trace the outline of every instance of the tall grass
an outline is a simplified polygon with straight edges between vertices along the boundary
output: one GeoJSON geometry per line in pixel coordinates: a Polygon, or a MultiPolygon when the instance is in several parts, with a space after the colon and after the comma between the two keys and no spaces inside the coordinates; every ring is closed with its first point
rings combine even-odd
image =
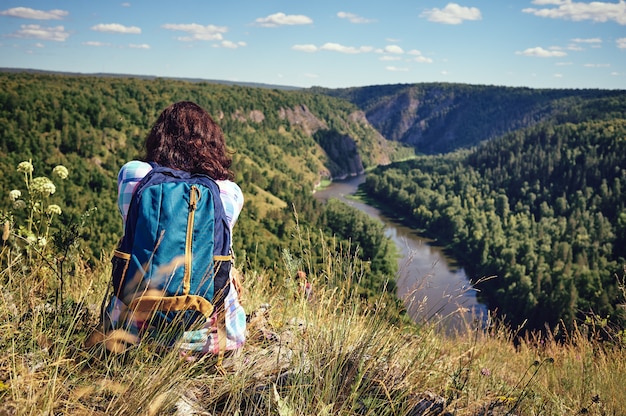
{"type": "Polygon", "coordinates": [[[85,341],[97,325],[99,310],[111,274],[108,260],[89,268],[66,250],[62,260],[65,267],[61,273],[55,252],[45,258],[20,245],[19,231],[10,227],[4,233],[0,263],[0,414],[15,415],[191,415],[431,415],[447,413],[457,415],[626,415],[626,353],[620,337],[595,336],[601,332],[595,321],[575,326],[572,332],[555,337],[549,331],[519,339],[520,331],[500,323],[466,319],[463,331],[443,332],[436,321],[416,324],[397,313],[396,304],[383,293],[377,298],[363,298],[358,286],[366,269],[349,247],[343,247],[333,240],[322,240],[325,261],[320,265],[313,261],[309,231],[296,228],[293,235],[300,243],[300,253],[283,252],[284,267],[274,270],[244,270],[242,302],[249,317],[248,340],[243,349],[226,357],[222,372],[216,368],[216,357],[206,356],[194,361],[185,360],[174,350],[165,350],[148,342],[137,343],[123,354],[109,354],[100,346],[85,348],[85,341]],[[305,296],[293,276],[298,269],[307,270],[314,289],[313,297],[305,296]]]}
{"type": "Polygon", "coordinates": [[[353,289],[361,276],[358,260],[330,243],[324,270],[317,270],[309,276],[315,287],[314,298],[307,299],[293,282],[289,263],[307,252],[287,255],[284,270],[246,272],[243,302],[250,316],[248,343],[242,350],[226,358],[224,372],[216,371],[214,356],[191,362],[182,359],[176,351],[164,351],[148,343],[138,344],[122,355],[110,355],[97,348],[87,349],[82,345],[97,321],[97,313],[110,270],[105,262],[94,270],[76,268],[72,289],[58,309],[53,303],[54,275],[46,292],[41,290],[42,270],[19,267],[18,258],[3,270],[0,297],[0,320],[2,324],[0,368],[0,413],[20,415],[60,414],[155,415],[159,414],[298,415],[388,415],[429,414],[426,407],[459,415],[514,414],[525,415],[557,415],[572,414],[613,415],[626,414],[626,362],[622,345],[589,337],[589,327],[579,327],[559,343],[552,336],[532,337],[515,344],[516,331],[495,322],[488,329],[469,321],[465,331],[445,335],[434,326],[410,324],[403,320],[388,321],[383,298],[363,301],[353,289]]]}

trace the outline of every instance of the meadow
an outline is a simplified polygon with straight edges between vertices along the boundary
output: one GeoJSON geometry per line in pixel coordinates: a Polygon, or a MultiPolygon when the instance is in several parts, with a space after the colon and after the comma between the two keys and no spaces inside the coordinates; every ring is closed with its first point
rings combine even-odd
{"type": "MultiPolygon", "coordinates": [[[[223,368],[216,367],[216,357],[206,356],[189,361],[174,349],[163,350],[147,341],[133,344],[124,353],[111,354],[100,344],[87,348],[84,343],[98,324],[100,306],[106,294],[110,276],[110,262],[105,258],[90,267],[79,255],[80,223],[61,240],[42,242],[58,209],[46,204],[50,185],[39,190],[30,183],[30,194],[19,196],[34,212],[23,225],[4,218],[0,302],[0,414],[5,415],[356,415],[615,415],[626,414],[626,366],[624,340],[601,319],[581,323],[566,332],[520,337],[520,331],[494,320],[484,327],[476,320],[466,321],[464,330],[454,334],[441,333],[434,325],[417,325],[405,319],[395,319],[386,298],[363,300],[356,289],[365,269],[362,261],[335,239],[323,240],[324,265],[314,267],[308,277],[315,291],[308,298],[293,278],[298,267],[309,262],[312,230],[296,226],[290,231],[302,248],[301,252],[283,251],[283,267],[272,270],[248,270],[243,277],[243,304],[249,319],[247,342],[241,350],[226,357],[223,368]],[[24,236],[30,226],[31,238],[24,236]]],[[[28,184],[28,165],[21,165],[28,184]]]]}

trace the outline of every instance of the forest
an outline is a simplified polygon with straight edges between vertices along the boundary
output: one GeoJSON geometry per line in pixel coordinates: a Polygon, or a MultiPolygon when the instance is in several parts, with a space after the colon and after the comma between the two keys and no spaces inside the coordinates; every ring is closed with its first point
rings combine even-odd
{"type": "Polygon", "coordinates": [[[518,130],[470,149],[444,155],[422,157],[376,169],[367,175],[365,189],[371,199],[385,205],[392,205],[400,217],[450,249],[474,278],[493,277],[477,286],[489,306],[515,326],[522,325],[535,329],[563,324],[567,327],[596,315],[623,329],[626,317],[623,302],[624,266],[626,261],[626,95],[582,103],[532,127],[518,130]]]}
{"type": "MultiPolygon", "coordinates": [[[[323,260],[323,240],[330,240],[365,260],[374,259],[361,284],[364,294],[380,292],[396,269],[391,245],[384,243],[383,227],[362,213],[333,204],[323,205],[313,197],[313,189],[322,180],[354,173],[351,168],[360,170],[410,154],[411,150],[382,138],[359,114],[358,108],[346,101],[303,92],[157,79],[111,78],[22,73],[0,73],[0,168],[4,174],[0,179],[0,215],[3,223],[23,223],[28,211],[17,208],[9,196],[14,189],[26,194],[24,175],[16,169],[21,162],[32,161],[34,177],[51,177],[55,165],[67,166],[69,173],[67,180],[55,182],[56,190],[49,202],[62,207],[62,214],[51,225],[50,235],[59,240],[83,220],[80,249],[89,266],[109,259],[123,229],[117,205],[117,172],[126,161],[142,157],[143,140],[160,112],[174,101],[193,100],[207,110],[224,130],[229,148],[233,153],[233,170],[245,196],[244,210],[236,226],[233,239],[239,267],[245,270],[271,270],[285,267],[285,253],[299,252],[297,232],[305,234],[315,249],[306,259],[293,259],[294,265],[310,270],[323,260]],[[343,145],[333,146],[326,143],[334,137],[343,145]]],[[[30,230],[18,230],[27,242],[30,230]]]]}
{"type": "MultiPolygon", "coordinates": [[[[8,197],[12,190],[23,188],[24,177],[16,168],[22,161],[32,161],[35,176],[50,176],[56,164],[68,167],[68,179],[56,183],[56,193],[49,198],[64,211],[50,228],[58,240],[90,213],[81,234],[81,251],[89,265],[108,260],[123,229],[116,205],[117,170],[127,161],[142,156],[143,139],[161,110],[177,100],[193,100],[206,109],[223,128],[233,155],[233,169],[247,199],[233,238],[239,265],[245,270],[271,270],[285,267],[286,262],[306,270],[321,270],[328,240],[366,261],[365,278],[359,283],[364,297],[386,290],[393,293],[397,263],[381,224],[335,200],[323,205],[312,196],[320,181],[368,171],[363,190],[374,203],[394,209],[400,218],[448,248],[476,280],[486,276],[496,276],[477,287],[490,307],[511,324],[539,328],[600,316],[624,328],[623,288],[626,239],[626,144],[626,93],[619,91],[577,90],[541,90],[448,84],[376,86],[345,90],[286,90],[174,80],[10,72],[0,74],[0,194],[0,213],[3,223],[17,223],[24,215],[8,197]],[[312,242],[306,258],[292,259],[289,253],[298,252],[302,237],[312,242]]],[[[20,230],[26,240],[28,230],[20,230]]]]}
{"type": "Polygon", "coordinates": [[[470,148],[478,144],[501,136],[506,133],[533,126],[565,112],[570,112],[575,107],[584,112],[587,117],[601,115],[604,110],[602,102],[606,99],[620,99],[624,91],[585,89],[533,89],[529,88],[446,83],[420,83],[413,84],[377,85],[365,87],[329,90],[315,89],[320,92],[350,101],[364,111],[369,122],[387,139],[409,144],[422,154],[438,154],[450,152],[460,148],[470,148]]]}

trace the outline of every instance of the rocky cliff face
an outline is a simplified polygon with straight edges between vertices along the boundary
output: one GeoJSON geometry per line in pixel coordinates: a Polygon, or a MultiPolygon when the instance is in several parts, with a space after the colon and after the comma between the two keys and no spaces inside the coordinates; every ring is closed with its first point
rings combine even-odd
{"type": "Polygon", "coordinates": [[[296,126],[302,128],[307,135],[311,136],[319,130],[322,129],[328,129],[327,123],[319,119],[312,113],[306,105],[303,104],[293,108],[281,108],[279,111],[279,119],[287,119],[292,126],[296,126]]]}
{"type": "MultiPolygon", "coordinates": [[[[339,133],[335,130],[329,128],[326,122],[318,118],[310,111],[306,105],[301,105],[293,108],[282,108],[279,113],[280,119],[287,119],[292,126],[301,128],[308,135],[312,136],[324,151],[328,158],[327,168],[329,172],[323,173],[333,178],[339,178],[359,174],[364,172],[362,160],[357,148],[356,140],[351,136],[339,133]]],[[[345,121],[354,123],[361,120],[351,119],[345,121]]]]}
{"type": "Polygon", "coordinates": [[[435,153],[442,153],[465,147],[471,147],[485,141],[517,129],[531,126],[557,113],[566,103],[568,98],[586,96],[593,92],[578,90],[538,90],[522,88],[433,83],[372,86],[348,89],[318,90],[329,95],[349,100],[360,108],[364,112],[369,123],[387,139],[413,146],[418,152],[430,154],[435,153]]]}
{"type": "Polygon", "coordinates": [[[352,175],[362,174],[364,170],[362,159],[358,152],[357,145],[354,139],[347,135],[342,135],[334,131],[328,130],[320,130],[314,136],[316,141],[326,153],[329,159],[328,168],[332,179],[342,179],[352,175]]]}
{"type": "MultiPolygon", "coordinates": [[[[279,108],[278,113],[278,119],[287,121],[292,128],[299,129],[305,134],[314,139],[326,155],[326,169],[320,172],[320,176],[336,179],[363,173],[364,167],[359,147],[358,138],[351,134],[344,134],[328,126],[328,122],[315,115],[304,103],[290,108],[279,108]]],[[[387,141],[371,126],[364,113],[360,111],[356,111],[347,115],[343,119],[333,120],[341,125],[343,131],[366,131],[376,142],[374,148],[383,148],[387,141]]],[[[230,119],[245,123],[261,123],[266,119],[266,115],[260,110],[253,110],[246,112],[239,109],[229,115],[230,119]]],[[[393,150],[389,148],[384,151],[377,151],[371,148],[363,152],[377,165],[389,163],[389,153],[393,150]]],[[[222,119],[226,116],[221,112],[218,117],[222,119]]]]}

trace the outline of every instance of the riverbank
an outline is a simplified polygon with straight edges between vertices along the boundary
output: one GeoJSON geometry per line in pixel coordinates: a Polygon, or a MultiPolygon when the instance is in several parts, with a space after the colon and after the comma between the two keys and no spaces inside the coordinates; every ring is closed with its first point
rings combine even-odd
{"type": "Polygon", "coordinates": [[[397,217],[388,216],[372,202],[368,204],[367,195],[359,190],[359,186],[366,178],[362,175],[347,180],[334,182],[324,190],[315,194],[316,198],[323,200],[336,198],[376,219],[384,224],[386,236],[392,240],[398,252],[398,272],[395,280],[397,289],[396,296],[403,301],[408,314],[413,321],[421,324],[435,322],[445,329],[457,330],[463,328],[465,320],[473,320],[479,317],[482,322],[488,314],[485,305],[477,300],[476,293],[463,269],[454,260],[447,256],[443,248],[433,244],[432,240],[425,238],[416,230],[401,223],[397,217]]]}

